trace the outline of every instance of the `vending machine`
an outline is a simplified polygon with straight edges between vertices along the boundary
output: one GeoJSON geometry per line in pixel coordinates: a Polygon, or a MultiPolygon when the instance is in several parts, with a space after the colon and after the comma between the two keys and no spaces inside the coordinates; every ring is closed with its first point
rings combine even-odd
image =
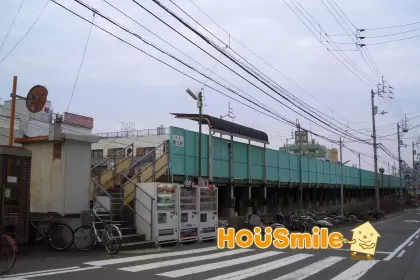
{"type": "Polygon", "coordinates": [[[180,243],[193,241],[198,240],[198,218],[197,187],[195,186],[189,187],[181,186],[181,184],[178,188],[178,199],[179,197],[178,206],[178,215],[179,223],[178,221],[179,229],[179,241],[180,243]]]}
{"type": "Polygon", "coordinates": [[[207,186],[199,188],[199,210],[200,214],[199,227],[199,241],[215,239],[217,235],[216,231],[218,226],[218,192],[217,188],[212,185],[207,186]]]}
{"type": "Polygon", "coordinates": [[[154,216],[155,232],[155,242],[158,244],[169,243],[178,241],[178,226],[177,203],[177,193],[178,185],[176,184],[153,183],[156,189],[155,190],[156,195],[154,216]]]}

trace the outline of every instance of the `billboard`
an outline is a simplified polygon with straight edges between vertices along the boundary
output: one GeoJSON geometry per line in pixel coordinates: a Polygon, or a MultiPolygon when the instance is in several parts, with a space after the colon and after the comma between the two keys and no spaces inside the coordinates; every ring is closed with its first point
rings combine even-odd
{"type": "Polygon", "coordinates": [[[86,128],[93,129],[93,118],[88,117],[70,113],[66,112],[64,112],[63,117],[63,123],[65,124],[82,127],[86,128]]]}

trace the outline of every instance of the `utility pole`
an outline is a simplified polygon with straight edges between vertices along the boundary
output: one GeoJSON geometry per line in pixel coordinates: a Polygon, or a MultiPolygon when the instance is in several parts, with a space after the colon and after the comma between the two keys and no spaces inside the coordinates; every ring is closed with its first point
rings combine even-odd
{"type": "Polygon", "coordinates": [[[300,173],[299,171],[300,177],[300,208],[302,211],[303,207],[303,195],[302,176],[302,150],[301,145],[302,141],[301,128],[298,118],[297,120],[298,136],[300,138],[295,140],[298,141],[299,151],[299,167],[300,173]]]}
{"type": "Polygon", "coordinates": [[[412,186],[414,190],[415,180],[415,159],[416,149],[415,151],[414,146],[415,144],[413,140],[412,145],[412,171],[413,169],[412,174],[412,186]]]}
{"type": "Polygon", "coordinates": [[[371,98],[372,122],[373,136],[372,134],[373,139],[374,159],[374,174],[375,172],[374,178],[374,182],[376,201],[376,205],[377,211],[380,211],[379,198],[378,177],[378,172],[377,153],[376,132],[375,116],[377,112],[377,107],[375,107],[374,102],[375,93],[372,89],[371,92],[371,98]]]}
{"type": "MultiPolygon", "coordinates": [[[[385,91],[385,83],[383,75],[382,77],[382,83],[378,84],[378,88],[376,93],[375,93],[373,89],[371,91],[371,99],[372,121],[372,129],[373,133],[372,138],[373,138],[374,160],[374,171],[375,173],[374,178],[375,193],[376,201],[376,205],[377,211],[380,211],[380,199],[379,195],[378,172],[378,164],[377,147],[376,130],[375,115],[379,113],[379,114],[383,115],[387,113],[388,112],[383,111],[379,112],[377,107],[374,102],[375,94],[377,94],[380,97],[384,97],[385,91]]],[[[393,97],[388,97],[391,98],[393,97]]]]}
{"type": "Polygon", "coordinates": [[[9,143],[8,141],[9,146],[13,146],[14,144],[14,134],[15,114],[16,101],[17,81],[17,76],[14,76],[13,81],[12,94],[12,98],[10,114],[10,118],[9,135],[9,143]]]}
{"type": "Polygon", "coordinates": [[[339,141],[340,147],[340,170],[341,168],[340,177],[340,189],[341,207],[341,215],[344,216],[344,199],[343,182],[343,167],[342,150],[342,145],[343,147],[341,136],[339,141]]]}
{"type": "Polygon", "coordinates": [[[202,116],[203,98],[203,94],[201,90],[198,94],[198,96],[193,92],[189,89],[186,90],[186,91],[191,97],[192,98],[197,101],[197,106],[199,110],[199,149],[198,168],[198,176],[201,177],[202,173],[202,116]]]}
{"type": "Polygon", "coordinates": [[[359,167],[359,184],[361,187],[362,183],[362,179],[361,164],[361,158],[360,153],[358,153],[359,167]]]}
{"type": "Polygon", "coordinates": [[[401,155],[401,151],[400,146],[401,148],[400,131],[400,125],[401,124],[397,123],[397,132],[398,150],[398,165],[399,173],[400,183],[400,187],[402,187],[402,178],[401,155]]]}
{"type": "Polygon", "coordinates": [[[197,106],[199,107],[199,167],[198,165],[199,173],[199,178],[201,177],[202,173],[202,115],[203,99],[203,95],[201,91],[198,94],[198,102],[197,106]]]}

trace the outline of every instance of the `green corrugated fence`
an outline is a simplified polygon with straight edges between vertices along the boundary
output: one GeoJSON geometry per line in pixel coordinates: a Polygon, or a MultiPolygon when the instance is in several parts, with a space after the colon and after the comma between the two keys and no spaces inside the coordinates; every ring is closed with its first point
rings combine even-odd
{"type": "MultiPolygon", "coordinates": [[[[267,181],[276,182],[300,182],[300,175],[303,183],[334,184],[340,184],[340,166],[339,164],[302,157],[301,162],[302,173],[300,173],[299,156],[280,151],[266,148],[266,177],[267,181]]],[[[172,175],[198,176],[198,133],[175,127],[170,127],[170,171],[172,175]]],[[[264,148],[259,146],[252,145],[249,153],[248,144],[234,141],[233,146],[234,172],[234,179],[246,180],[250,179],[255,180],[264,180],[264,148]],[[252,165],[251,172],[248,172],[248,161],[249,157],[252,165]]],[[[213,166],[213,177],[218,178],[229,178],[229,155],[228,140],[215,136],[212,136],[213,166]]],[[[374,183],[374,173],[366,170],[345,166],[343,168],[343,181],[345,185],[350,186],[369,188],[373,187],[374,183]]],[[[207,177],[209,172],[209,139],[208,135],[202,135],[202,175],[207,177]]],[[[394,176],[384,175],[384,187],[399,188],[399,178],[394,176]]],[[[381,185],[381,174],[379,174],[379,182],[381,185]]]]}

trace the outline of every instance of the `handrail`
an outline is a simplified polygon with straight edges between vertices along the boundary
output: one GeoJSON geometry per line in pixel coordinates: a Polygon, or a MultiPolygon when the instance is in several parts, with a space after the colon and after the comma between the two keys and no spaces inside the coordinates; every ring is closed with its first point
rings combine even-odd
{"type": "MultiPolygon", "coordinates": [[[[119,154],[124,150],[124,151],[131,146],[133,146],[133,144],[129,144],[131,145],[126,146],[123,148],[122,148],[117,152],[113,155],[111,156],[109,156],[98,163],[91,168],[92,171],[94,169],[103,163],[107,161],[113,157],[114,157],[119,154]]],[[[132,153],[134,152],[133,150],[132,153]]]]}
{"type": "Polygon", "coordinates": [[[124,173],[126,172],[130,169],[131,169],[135,166],[142,160],[148,156],[156,151],[157,149],[166,144],[166,141],[163,141],[162,143],[157,146],[152,150],[147,153],[148,154],[143,155],[140,159],[136,159],[136,162],[131,165],[126,169],[122,172],[120,173],[124,173]]]}
{"type": "MultiPolygon", "coordinates": [[[[105,224],[104,220],[101,218],[100,217],[92,208],[92,211],[91,211],[94,216],[100,220],[100,222],[104,223],[105,224]]],[[[99,201],[95,201],[101,205],[101,207],[105,209],[105,206],[99,201]]],[[[94,205],[93,208],[95,207],[94,205]]],[[[111,219],[112,221],[112,218],[111,219]]]]}
{"type": "Polygon", "coordinates": [[[144,218],[139,214],[131,207],[128,205],[126,205],[131,211],[137,215],[150,226],[152,226],[152,218],[153,220],[152,214],[152,210],[147,208],[145,205],[136,199],[136,200],[144,206],[151,214],[151,221],[150,223],[144,218]]]}
{"type": "Polygon", "coordinates": [[[111,200],[114,200],[114,197],[110,194],[104,189],[103,189],[101,185],[93,179],[90,180],[94,183],[94,187],[99,187],[99,189],[105,193],[111,200]]]}
{"type": "Polygon", "coordinates": [[[137,184],[124,174],[120,174],[123,176],[130,182],[133,184],[134,184],[135,188],[138,188],[140,190],[150,198],[150,199],[155,200],[155,198],[154,198],[149,194],[140,188],[137,184]]]}

